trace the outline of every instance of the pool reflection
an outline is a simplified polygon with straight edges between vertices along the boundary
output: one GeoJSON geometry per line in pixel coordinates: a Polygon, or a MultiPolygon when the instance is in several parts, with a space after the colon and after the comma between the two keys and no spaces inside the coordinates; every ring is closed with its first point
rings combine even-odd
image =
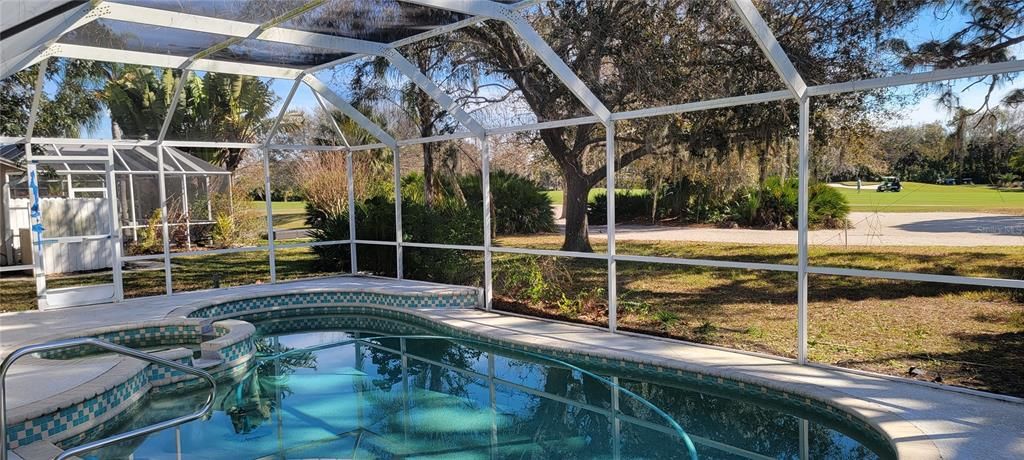
{"type": "MultiPolygon", "coordinates": [[[[173,458],[180,454],[185,458],[445,458],[558,459],[631,458],[667,459],[688,458],[687,447],[669,420],[630,393],[648,400],[681,426],[694,443],[698,458],[802,459],[811,458],[873,459],[888,455],[884,446],[869,449],[862,436],[835,428],[812,417],[726,393],[693,388],[679,382],[638,379],[608,369],[596,374],[506,349],[435,338],[393,337],[396,333],[423,334],[423,330],[371,330],[352,327],[347,330],[289,332],[278,323],[257,340],[261,359],[242,377],[218,390],[216,411],[208,420],[193,422],[135,443],[95,452],[93,458],[173,458]]],[[[180,396],[155,396],[129,425],[143,425],[189,410],[180,396]]]]}

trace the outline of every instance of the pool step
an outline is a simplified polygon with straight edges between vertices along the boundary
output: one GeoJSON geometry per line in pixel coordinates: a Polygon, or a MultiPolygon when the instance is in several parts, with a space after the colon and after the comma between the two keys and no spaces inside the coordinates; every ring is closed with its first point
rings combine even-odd
{"type": "MultiPolygon", "coordinates": [[[[19,448],[9,451],[9,459],[14,460],[51,459],[64,452],[51,442],[45,440],[41,440],[19,448]]],[[[79,457],[71,457],[76,459],[79,457]]]]}
{"type": "Polygon", "coordinates": [[[201,369],[207,369],[215,367],[223,363],[224,360],[220,358],[203,358],[193,359],[192,366],[201,369]]]}

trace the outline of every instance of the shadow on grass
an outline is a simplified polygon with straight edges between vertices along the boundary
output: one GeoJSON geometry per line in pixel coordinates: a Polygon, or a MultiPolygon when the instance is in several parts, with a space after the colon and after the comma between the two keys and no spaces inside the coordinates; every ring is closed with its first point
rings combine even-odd
{"type": "MultiPolygon", "coordinates": [[[[1024,331],[1001,333],[958,333],[953,335],[961,344],[961,351],[940,353],[889,353],[869,359],[840,361],[834,364],[844,367],[871,369],[895,362],[901,363],[907,369],[912,366],[925,370],[925,374],[916,377],[918,380],[934,381],[939,377],[941,382],[1015,396],[1024,397],[1024,380],[1020,379],[1024,372],[1024,363],[1021,359],[1024,354],[1024,331]]],[[[914,377],[908,373],[904,377],[914,377]]]]}

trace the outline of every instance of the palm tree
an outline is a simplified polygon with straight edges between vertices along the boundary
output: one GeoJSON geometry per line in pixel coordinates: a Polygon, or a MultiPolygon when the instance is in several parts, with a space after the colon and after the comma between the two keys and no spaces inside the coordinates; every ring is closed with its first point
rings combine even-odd
{"type": "Polygon", "coordinates": [[[117,123],[127,138],[156,139],[173,96],[173,89],[178,78],[170,71],[164,71],[157,75],[151,67],[131,66],[120,66],[116,68],[112,66],[108,75],[108,81],[104,89],[107,104],[112,120],[117,123]]]}
{"type": "MultiPolygon", "coordinates": [[[[256,77],[227,74],[207,73],[201,78],[191,73],[185,84],[166,137],[193,140],[255,143],[263,139],[272,124],[272,111],[279,98],[273,92],[269,83],[256,77]]],[[[173,96],[173,89],[181,77],[168,69],[157,75],[150,67],[126,66],[111,72],[105,89],[112,120],[119,125],[128,138],[156,138],[173,96]]],[[[191,154],[234,171],[247,154],[245,149],[222,147],[186,148],[191,154]]]]}
{"type": "MultiPolygon", "coordinates": [[[[219,140],[247,143],[258,142],[266,135],[273,121],[271,117],[273,108],[279,98],[274,94],[268,83],[252,76],[206,73],[197,89],[191,80],[186,86],[194,86],[184,93],[178,110],[186,109],[184,126],[179,128],[188,139],[219,140]]],[[[246,153],[244,149],[230,148],[204,148],[191,151],[201,157],[232,171],[240,164],[246,153]]]]}

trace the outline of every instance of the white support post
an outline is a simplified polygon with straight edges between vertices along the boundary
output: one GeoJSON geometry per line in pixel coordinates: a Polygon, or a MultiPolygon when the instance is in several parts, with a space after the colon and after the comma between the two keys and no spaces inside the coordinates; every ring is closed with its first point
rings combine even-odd
{"type": "Polygon", "coordinates": [[[116,179],[114,172],[114,148],[112,144],[108,144],[108,151],[109,159],[106,165],[105,171],[106,173],[105,178],[107,190],[107,198],[109,203],[110,219],[110,239],[112,258],[112,269],[114,289],[114,302],[120,302],[124,300],[122,265],[122,238],[117,198],[116,179]]]}
{"type": "Polygon", "coordinates": [[[483,212],[483,221],[484,273],[483,277],[484,291],[484,306],[486,310],[491,310],[493,305],[493,260],[491,248],[492,244],[492,223],[491,219],[492,209],[490,186],[490,169],[491,155],[489,145],[489,139],[486,135],[480,138],[481,146],[481,184],[483,212]]]}
{"type": "Polygon", "coordinates": [[[273,225],[272,194],[272,190],[270,174],[270,152],[268,147],[274,135],[278,129],[299,86],[302,82],[301,74],[300,77],[295,79],[293,84],[288,94],[283,103],[281,110],[267,134],[262,148],[263,154],[263,161],[264,183],[267,229],[270,275],[270,282],[275,284],[277,280],[276,267],[276,254],[275,241],[276,237],[273,225]]]}
{"type": "Polygon", "coordinates": [[[32,142],[32,134],[42,95],[47,62],[43,62],[39,67],[30,108],[30,115],[25,138],[25,159],[28,165],[26,170],[29,176],[29,182],[32,195],[32,203],[30,207],[30,214],[36,254],[33,260],[37,299],[41,308],[46,303],[46,277],[44,259],[44,251],[42,217],[42,205],[39,193],[37,164],[33,161],[32,142]]]}
{"type": "MultiPolygon", "coordinates": [[[[317,89],[306,80],[304,80],[311,90],[315,98],[336,131],[339,135],[345,145],[346,159],[347,203],[348,215],[350,258],[350,274],[358,274],[356,232],[355,209],[355,198],[353,172],[353,152],[345,134],[334,118],[323,97],[317,89]]],[[[351,111],[356,111],[352,107],[351,111]]]]}
{"type": "MultiPolygon", "coordinates": [[[[46,292],[46,281],[44,261],[44,248],[42,231],[42,208],[38,182],[37,165],[34,161],[29,161],[26,168],[32,200],[30,207],[30,219],[32,226],[33,244],[34,248],[23,248],[23,250],[35,250],[35,255],[33,259],[33,271],[36,287],[36,295],[41,308],[45,302],[46,292]]],[[[26,144],[26,157],[31,156],[27,153],[31,150],[31,144],[26,144]]]]}
{"type": "Polygon", "coordinates": [[[615,198],[616,154],[615,139],[616,131],[614,122],[610,122],[605,125],[606,133],[606,186],[607,220],[606,224],[607,254],[607,284],[608,306],[608,326],[610,331],[614,333],[617,329],[617,274],[615,232],[615,198]]]}
{"type": "Polygon", "coordinates": [[[809,420],[801,418],[799,420],[799,460],[810,460],[809,449],[809,420]]]}
{"type": "MultiPolygon", "coordinates": [[[[191,70],[185,69],[182,73],[178,82],[176,83],[170,104],[164,118],[157,140],[160,142],[164,140],[173,118],[174,113],[179,102],[184,85],[191,74],[191,70]]],[[[165,71],[170,71],[169,69],[165,71]]]]}
{"type": "Polygon", "coordinates": [[[418,67],[408,60],[395,49],[389,49],[383,55],[397,70],[408,78],[418,87],[431,98],[444,110],[451,115],[477,137],[485,136],[485,129],[470,115],[466,112],[449,96],[429,78],[421,72],[418,67]]]}
{"type": "Polygon", "coordinates": [[[209,175],[204,175],[204,187],[206,194],[207,221],[214,221],[215,217],[212,211],[212,204],[210,186],[210,180],[209,175]]]}
{"type": "Polygon", "coordinates": [[[398,145],[392,145],[391,149],[393,153],[393,170],[395,218],[396,258],[396,278],[400,280],[403,279],[403,243],[402,212],[400,150],[398,145]]]}
{"type": "Polygon", "coordinates": [[[356,237],[355,195],[353,165],[353,153],[350,148],[346,153],[347,191],[347,199],[348,219],[350,246],[350,274],[358,274],[358,263],[356,237]]]}
{"type": "Polygon", "coordinates": [[[268,243],[268,252],[270,275],[270,282],[275,283],[277,278],[276,273],[276,257],[275,240],[276,238],[273,225],[272,194],[272,189],[270,176],[269,159],[270,153],[267,148],[262,149],[263,159],[264,185],[267,233],[268,243]]]}
{"type": "Polygon", "coordinates": [[[132,236],[133,242],[138,242],[138,233],[137,229],[138,225],[136,211],[136,203],[134,181],[134,174],[128,173],[128,184],[130,208],[130,213],[132,236]]]}
{"type": "Polygon", "coordinates": [[[312,75],[305,75],[303,79],[315,93],[323,97],[335,107],[372,135],[380,142],[388,146],[397,145],[397,140],[378,126],[332,90],[328,86],[312,75]]]}
{"type": "Polygon", "coordinates": [[[188,196],[188,186],[187,175],[181,175],[182,191],[182,200],[181,200],[183,215],[185,220],[184,227],[185,225],[186,247],[188,251],[192,251],[191,231],[190,233],[191,225],[188,196]]]}
{"type": "Polygon", "coordinates": [[[808,191],[809,175],[809,97],[802,97],[799,103],[799,131],[798,214],[798,310],[798,362],[805,365],[807,361],[808,326],[807,322],[808,310],[808,207],[809,195],[808,191]]]}
{"type": "Polygon", "coordinates": [[[407,340],[404,336],[399,338],[401,361],[400,359],[402,386],[402,402],[403,406],[402,413],[403,439],[408,439],[408,428],[412,425],[410,413],[410,396],[408,364],[407,347],[407,340]]]}
{"type": "Polygon", "coordinates": [[[161,228],[163,244],[163,256],[165,276],[165,290],[167,295],[173,294],[170,252],[169,229],[168,225],[165,162],[165,147],[161,144],[157,144],[158,174],[158,191],[160,203],[161,217],[161,228]]]}
{"type": "Polygon", "coordinates": [[[38,110],[40,103],[45,81],[45,74],[48,67],[49,58],[47,58],[40,63],[32,97],[30,108],[29,120],[26,129],[26,140],[30,141],[33,136],[35,124],[38,118],[38,110]]]}
{"type": "Polygon", "coordinates": [[[163,243],[163,254],[165,277],[165,290],[167,296],[173,294],[173,288],[170,251],[170,247],[166,184],[166,173],[165,148],[163,143],[182,93],[184,85],[190,74],[189,69],[184,69],[180,78],[175,86],[171,101],[166,113],[157,139],[158,179],[158,187],[161,215],[161,228],[163,243]]]}
{"type": "Polygon", "coordinates": [[[622,444],[621,423],[620,415],[621,411],[620,406],[619,377],[613,376],[611,388],[611,403],[612,433],[612,456],[613,460],[618,460],[622,458],[621,451],[622,444]]]}
{"type": "Polygon", "coordinates": [[[504,19],[527,45],[555,75],[577,98],[589,111],[603,122],[607,122],[611,116],[611,112],[590,89],[572,70],[544,40],[540,35],[520,14],[508,9],[508,13],[504,19]]]}
{"type": "Polygon", "coordinates": [[[498,456],[497,448],[498,440],[498,416],[496,382],[496,360],[493,351],[487,351],[488,361],[488,366],[487,375],[489,399],[489,407],[491,418],[490,454],[493,459],[498,456]]]}

